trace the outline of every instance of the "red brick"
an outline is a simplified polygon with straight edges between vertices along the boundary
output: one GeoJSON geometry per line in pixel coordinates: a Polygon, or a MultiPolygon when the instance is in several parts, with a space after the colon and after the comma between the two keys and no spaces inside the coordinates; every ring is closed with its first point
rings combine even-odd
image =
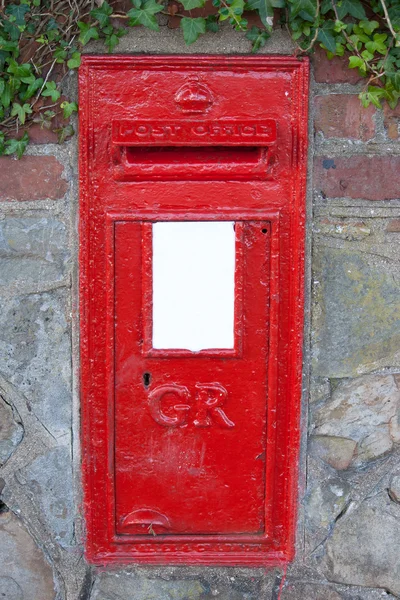
{"type": "Polygon", "coordinates": [[[54,143],[58,143],[58,134],[46,128],[42,127],[38,124],[34,124],[29,128],[28,132],[31,143],[40,145],[41,144],[54,143]]]}
{"type": "Polygon", "coordinates": [[[392,219],[388,224],[387,229],[386,227],[386,232],[395,233],[400,233],[400,220],[399,218],[397,219],[392,219]]]}
{"type": "Polygon", "coordinates": [[[58,199],[63,197],[67,190],[67,183],[62,177],[63,167],[59,161],[53,156],[25,156],[18,160],[12,159],[8,157],[0,157],[0,171],[2,175],[0,179],[0,201],[13,201],[11,200],[23,201],[49,199],[53,200],[58,199]]]}
{"type": "Polygon", "coordinates": [[[388,133],[388,137],[392,139],[398,139],[400,136],[399,132],[400,110],[400,101],[395,109],[390,109],[389,104],[385,103],[383,108],[384,116],[384,123],[388,133]]]}
{"type": "Polygon", "coordinates": [[[330,61],[327,57],[325,51],[318,47],[312,58],[312,63],[314,67],[314,73],[315,81],[319,83],[346,83],[355,84],[364,79],[359,74],[357,69],[348,69],[348,56],[338,57],[333,57],[330,61]]]}
{"type": "Polygon", "coordinates": [[[315,187],[327,197],[346,197],[373,200],[380,200],[400,198],[400,156],[377,157],[355,156],[335,158],[321,157],[316,158],[314,170],[314,177],[315,187]]]}
{"type": "Polygon", "coordinates": [[[326,96],[316,96],[315,101],[316,112],[315,119],[315,130],[323,133],[325,137],[334,137],[359,139],[366,141],[374,137],[375,133],[375,124],[372,117],[375,113],[375,108],[371,105],[367,108],[363,107],[357,95],[334,94],[326,96]]]}

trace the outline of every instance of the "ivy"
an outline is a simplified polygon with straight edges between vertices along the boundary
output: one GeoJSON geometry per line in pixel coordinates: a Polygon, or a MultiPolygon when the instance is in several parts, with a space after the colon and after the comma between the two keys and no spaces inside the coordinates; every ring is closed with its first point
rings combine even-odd
{"type": "Polygon", "coordinates": [[[249,40],[253,53],[264,47],[274,26],[286,27],[297,46],[296,54],[313,52],[316,47],[321,47],[329,58],[342,57],[350,69],[356,69],[366,82],[359,98],[365,108],[371,104],[380,109],[385,101],[393,108],[400,99],[400,0],[212,0],[213,14],[201,15],[207,0],[130,0],[131,5],[126,12],[115,10],[116,2],[112,0],[81,0],[75,3],[68,0],[4,0],[0,12],[0,155],[22,156],[29,141],[29,128],[34,125],[57,131],[60,143],[75,133],[69,119],[79,110],[77,104],[62,96],[62,83],[67,73],[80,67],[82,47],[94,40],[100,40],[111,53],[130,27],[142,26],[159,31],[158,13],[179,18],[184,42],[190,45],[207,32],[218,32],[221,24],[226,22],[249,40]],[[258,24],[248,26],[248,17],[251,13],[258,18],[258,24]]]}

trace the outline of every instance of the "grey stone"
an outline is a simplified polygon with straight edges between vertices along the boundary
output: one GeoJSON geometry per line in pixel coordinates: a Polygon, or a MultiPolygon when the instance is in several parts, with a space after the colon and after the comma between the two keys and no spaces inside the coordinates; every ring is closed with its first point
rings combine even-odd
{"type": "Polygon", "coordinates": [[[319,402],[328,398],[329,398],[331,392],[329,379],[325,378],[317,378],[313,377],[310,382],[309,397],[310,403],[319,402]]]}
{"type": "Polygon", "coordinates": [[[400,443],[398,419],[400,408],[400,392],[392,375],[369,375],[340,383],[334,391],[331,400],[317,410],[314,417],[315,423],[315,434],[319,436],[331,436],[349,439],[357,442],[357,447],[352,464],[357,466],[384,455],[392,449],[394,443],[400,443]]]}
{"type": "Polygon", "coordinates": [[[51,531],[60,545],[66,548],[73,543],[74,531],[74,510],[72,486],[72,472],[71,459],[69,447],[59,447],[48,451],[45,455],[40,456],[28,465],[15,473],[18,482],[25,486],[31,494],[32,501],[38,508],[43,521],[51,531]]]}
{"type": "Polygon", "coordinates": [[[69,325],[66,318],[67,303],[65,291],[60,289],[49,293],[13,297],[0,300],[2,308],[0,315],[0,373],[23,393],[29,402],[29,408],[56,439],[70,435],[71,421],[71,347],[69,325]]]}
{"type": "Polygon", "coordinates": [[[314,376],[334,378],[352,377],[384,367],[398,365],[400,361],[400,305],[398,300],[400,293],[399,263],[384,258],[380,259],[365,251],[358,251],[357,247],[351,248],[336,248],[317,245],[314,251],[313,271],[314,287],[312,332],[313,338],[313,353],[312,366],[314,376]]]}
{"type": "Polygon", "coordinates": [[[400,597],[400,514],[396,517],[386,511],[384,506],[380,508],[376,506],[371,507],[363,503],[357,510],[338,521],[333,533],[326,545],[326,555],[322,562],[328,580],[334,582],[389,590],[395,597],[400,597]]]}
{"type": "Polygon", "coordinates": [[[349,219],[345,221],[336,220],[336,221],[325,219],[316,220],[314,224],[314,233],[321,235],[325,235],[348,240],[358,240],[368,236],[371,234],[371,228],[366,225],[365,223],[349,219]]]}
{"type": "Polygon", "coordinates": [[[350,485],[338,478],[332,478],[314,485],[308,492],[306,498],[306,518],[308,528],[314,530],[323,529],[325,530],[331,527],[340,513],[345,509],[348,500],[350,489],[350,485]]]}
{"type": "Polygon", "coordinates": [[[398,503],[400,503],[400,475],[396,475],[392,477],[389,487],[389,495],[392,500],[398,503]]]}
{"type": "Polygon", "coordinates": [[[263,598],[269,598],[277,576],[273,570],[268,573],[250,569],[238,569],[178,568],[157,568],[150,572],[144,569],[102,572],[97,576],[89,600],[215,600],[259,600],[263,598]]]}
{"type": "Polygon", "coordinates": [[[340,437],[314,435],[310,437],[309,448],[310,453],[315,457],[319,458],[337,470],[346,470],[350,465],[354,457],[357,442],[351,439],[340,437]]]}
{"type": "Polygon", "coordinates": [[[14,410],[5,402],[0,395],[0,465],[3,465],[8,459],[22,440],[23,436],[23,428],[20,420],[15,410],[14,410]]]}
{"type": "Polygon", "coordinates": [[[58,281],[63,278],[66,268],[66,263],[69,257],[67,246],[67,230],[63,223],[53,218],[45,217],[26,217],[20,218],[8,217],[0,221],[0,285],[17,284],[29,282],[34,282],[39,285],[43,282],[58,281]]]}
{"type": "Polygon", "coordinates": [[[300,583],[292,583],[290,582],[284,586],[279,600],[343,600],[343,596],[334,590],[328,585],[322,585],[311,583],[298,582],[300,583]]]}
{"type": "Polygon", "coordinates": [[[29,533],[18,519],[10,512],[1,512],[0,517],[0,598],[7,600],[54,600],[56,595],[54,588],[52,569],[46,561],[42,551],[37,547],[29,533]]]}
{"type": "MultiPolygon", "coordinates": [[[[235,35],[228,23],[223,23],[219,33],[207,33],[199,37],[196,43],[188,46],[183,43],[181,29],[169,29],[166,24],[160,23],[161,32],[156,32],[144,27],[130,28],[125,36],[121,38],[120,44],[116,48],[115,52],[122,53],[181,54],[215,53],[220,54],[251,54],[251,45],[245,36],[235,35]]],[[[294,42],[283,28],[276,28],[264,47],[260,50],[260,54],[292,54],[295,48],[294,42]]],[[[104,53],[104,45],[95,41],[84,47],[84,53],[104,53]]]]}

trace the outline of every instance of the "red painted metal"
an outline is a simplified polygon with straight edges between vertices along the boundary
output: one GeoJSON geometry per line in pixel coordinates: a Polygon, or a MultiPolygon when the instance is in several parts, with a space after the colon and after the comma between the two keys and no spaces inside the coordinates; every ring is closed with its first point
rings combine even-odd
{"type": "Polygon", "coordinates": [[[81,277],[81,364],[83,473],[88,559],[98,564],[111,563],[263,565],[286,562],[293,557],[295,527],[301,369],[308,63],[288,57],[100,57],[86,56],[80,69],[81,277]],[[235,310],[235,348],[193,351],[152,349],[152,222],[165,221],[235,221],[236,241],[235,310]]]}

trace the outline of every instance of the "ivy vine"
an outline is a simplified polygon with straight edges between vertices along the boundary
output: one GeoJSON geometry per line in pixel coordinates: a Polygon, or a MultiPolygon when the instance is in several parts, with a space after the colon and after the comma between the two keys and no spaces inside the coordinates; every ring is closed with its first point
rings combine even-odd
{"type": "Polygon", "coordinates": [[[121,11],[119,0],[42,0],[0,1],[0,155],[15,155],[20,159],[29,141],[29,129],[34,124],[57,132],[60,143],[74,133],[69,118],[78,110],[77,104],[62,96],[63,81],[69,71],[79,68],[82,48],[91,40],[102,40],[107,50],[111,53],[130,27],[142,26],[159,31],[158,13],[179,19],[185,44],[192,44],[207,31],[217,32],[224,21],[228,21],[233,28],[247,37],[254,53],[265,45],[275,25],[286,28],[296,44],[298,54],[312,52],[316,46],[321,46],[330,58],[338,56],[365,78],[365,86],[359,97],[365,107],[372,103],[379,109],[386,100],[393,109],[400,98],[400,0],[212,0],[212,10],[208,10],[208,16],[197,16],[206,3],[211,6],[211,0],[127,0],[130,5],[121,11]],[[249,27],[248,20],[253,14],[259,24],[249,27]]]}

